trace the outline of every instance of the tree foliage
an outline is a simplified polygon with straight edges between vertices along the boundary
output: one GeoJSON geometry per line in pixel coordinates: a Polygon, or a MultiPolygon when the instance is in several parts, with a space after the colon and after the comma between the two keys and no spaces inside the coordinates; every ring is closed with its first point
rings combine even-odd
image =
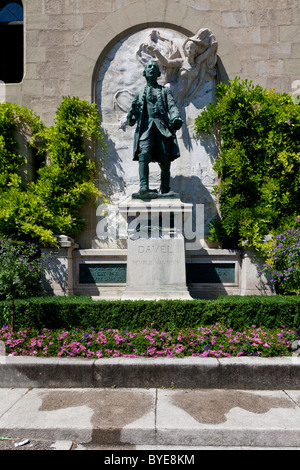
{"type": "Polygon", "coordinates": [[[90,147],[95,146],[97,141],[101,145],[102,135],[100,129],[100,121],[98,112],[94,106],[75,97],[65,97],[57,110],[55,123],[51,128],[46,128],[37,116],[31,111],[25,108],[21,108],[14,104],[6,103],[0,105],[0,189],[1,193],[0,210],[0,233],[4,236],[9,236],[20,240],[35,241],[43,245],[51,245],[55,244],[54,234],[63,234],[73,236],[84,228],[85,222],[79,215],[79,209],[93,198],[102,196],[95,183],[97,168],[97,163],[86,155],[90,147]],[[25,163],[25,158],[19,153],[16,134],[21,131],[20,125],[26,128],[26,134],[30,135],[29,144],[34,150],[36,158],[40,160],[35,180],[27,184],[22,183],[20,167],[25,163]],[[46,154],[51,163],[47,165],[46,154]]]}
{"type": "Polygon", "coordinates": [[[210,239],[221,242],[225,247],[237,247],[243,242],[262,253],[267,246],[264,242],[265,235],[275,235],[294,228],[300,211],[300,106],[292,101],[292,97],[285,93],[281,94],[255,85],[250,81],[237,78],[228,84],[220,83],[216,88],[217,103],[211,103],[195,121],[195,131],[198,138],[203,133],[212,133],[218,141],[219,155],[213,167],[221,178],[214,192],[218,195],[221,219],[213,222],[210,233],[210,239]]]}

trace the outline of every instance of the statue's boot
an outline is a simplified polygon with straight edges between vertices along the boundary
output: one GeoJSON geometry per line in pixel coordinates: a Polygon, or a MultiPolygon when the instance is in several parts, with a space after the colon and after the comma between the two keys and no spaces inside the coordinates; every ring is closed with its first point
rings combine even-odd
{"type": "Polygon", "coordinates": [[[160,164],[161,172],[161,185],[160,189],[162,194],[165,194],[170,192],[170,163],[166,163],[168,164],[160,164]]]}
{"type": "Polygon", "coordinates": [[[139,157],[139,168],[140,188],[140,193],[149,192],[149,164],[151,160],[151,155],[147,154],[140,154],[139,157]]]}

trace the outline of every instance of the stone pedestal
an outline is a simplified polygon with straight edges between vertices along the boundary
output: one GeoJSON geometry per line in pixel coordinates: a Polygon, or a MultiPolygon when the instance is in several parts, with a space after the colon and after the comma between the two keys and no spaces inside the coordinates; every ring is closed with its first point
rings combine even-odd
{"type": "Polygon", "coordinates": [[[270,282],[265,276],[259,277],[258,274],[258,270],[263,271],[263,261],[258,257],[254,251],[250,250],[243,250],[242,261],[241,280],[240,291],[240,295],[244,296],[247,295],[274,295],[275,291],[273,286],[270,282]]]}
{"type": "Polygon", "coordinates": [[[48,293],[59,296],[67,296],[74,295],[73,259],[73,250],[78,249],[78,244],[75,243],[73,239],[64,235],[56,236],[59,246],[57,249],[51,248],[47,249],[47,248],[42,249],[43,254],[51,254],[53,258],[50,271],[46,275],[46,283],[45,288],[48,293]]]}
{"type": "Polygon", "coordinates": [[[186,283],[185,254],[184,223],[192,213],[192,204],[184,204],[177,198],[169,199],[158,199],[144,200],[132,199],[118,207],[128,224],[128,243],[126,288],[122,296],[122,300],[143,300],[176,299],[191,300],[186,283]]]}

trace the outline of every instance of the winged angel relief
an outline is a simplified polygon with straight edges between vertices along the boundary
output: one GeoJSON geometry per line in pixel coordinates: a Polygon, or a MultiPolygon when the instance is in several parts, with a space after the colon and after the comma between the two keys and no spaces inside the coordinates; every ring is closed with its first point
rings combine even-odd
{"type": "MultiPolygon", "coordinates": [[[[190,103],[195,108],[199,109],[203,107],[201,99],[201,90],[205,81],[214,78],[216,74],[217,52],[218,45],[212,32],[206,28],[202,28],[194,36],[176,41],[162,35],[158,30],[153,30],[146,40],[140,45],[136,55],[137,61],[144,67],[149,60],[156,60],[159,64],[161,71],[160,83],[170,87],[183,119],[188,121],[189,109],[190,103]]],[[[127,106],[124,107],[124,101],[123,96],[135,96],[131,91],[123,89],[117,92],[114,97],[114,107],[124,112],[128,112],[127,106]]],[[[184,139],[186,143],[191,140],[187,129],[188,123],[186,122],[183,129],[185,135],[184,139]]],[[[120,128],[126,128],[126,121],[122,119],[120,128]]]]}
{"type": "Polygon", "coordinates": [[[162,69],[162,74],[164,85],[170,84],[173,94],[179,106],[184,106],[191,102],[197,95],[207,75],[212,77],[216,75],[217,49],[217,43],[213,34],[209,29],[200,29],[197,34],[186,39],[183,43],[181,49],[171,40],[161,36],[159,32],[154,30],[150,35],[145,43],[141,45],[137,53],[137,58],[143,65],[149,60],[155,58],[159,63],[162,69]]]}

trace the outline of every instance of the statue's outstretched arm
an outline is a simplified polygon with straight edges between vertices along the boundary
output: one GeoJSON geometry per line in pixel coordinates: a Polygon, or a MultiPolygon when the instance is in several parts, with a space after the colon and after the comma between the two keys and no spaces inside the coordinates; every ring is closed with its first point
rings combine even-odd
{"type": "Polygon", "coordinates": [[[162,65],[166,67],[176,68],[180,68],[182,65],[182,59],[180,58],[172,59],[168,59],[164,56],[161,53],[158,49],[153,46],[148,46],[148,50],[156,55],[156,56],[158,60],[161,64],[162,65]]]}

